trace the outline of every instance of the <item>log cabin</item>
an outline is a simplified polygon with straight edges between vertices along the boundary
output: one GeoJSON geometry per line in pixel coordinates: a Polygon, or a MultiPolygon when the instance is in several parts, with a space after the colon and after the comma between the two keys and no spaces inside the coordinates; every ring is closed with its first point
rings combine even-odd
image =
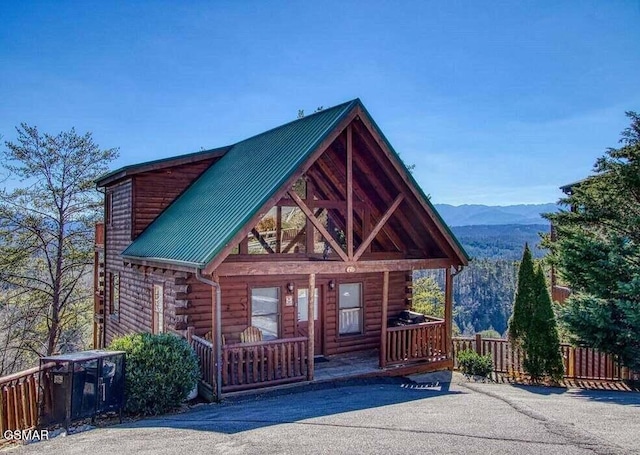
{"type": "Polygon", "coordinates": [[[104,289],[97,292],[96,347],[108,344],[113,338],[132,332],[173,332],[190,340],[200,359],[204,384],[215,397],[239,390],[273,386],[296,381],[312,381],[319,361],[357,353],[375,353],[375,369],[384,375],[452,368],[452,277],[466,265],[469,258],[358,98],[304,117],[232,145],[120,168],[101,177],[96,184],[104,194],[104,222],[97,247],[96,277],[104,277],[104,289]],[[443,269],[445,273],[445,317],[441,319],[406,311],[411,309],[413,269],[443,269]]]}

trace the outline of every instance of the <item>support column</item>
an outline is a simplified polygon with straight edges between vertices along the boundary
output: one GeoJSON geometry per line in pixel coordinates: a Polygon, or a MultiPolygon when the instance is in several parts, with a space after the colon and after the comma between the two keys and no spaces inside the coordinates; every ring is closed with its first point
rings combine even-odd
{"type": "Polygon", "coordinates": [[[217,341],[218,337],[217,330],[218,325],[217,312],[217,304],[218,306],[216,288],[212,286],[211,289],[211,303],[212,301],[211,312],[212,316],[211,321],[211,337],[212,349],[211,356],[212,358],[210,363],[211,367],[211,377],[213,384],[211,384],[213,393],[217,400],[219,400],[221,396],[221,385],[217,379],[218,377],[218,372],[220,369],[218,353],[218,345],[217,341]]]}
{"type": "Polygon", "coordinates": [[[387,331],[388,307],[389,285],[389,272],[384,270],[383,275],[382,302],[381,315],[380,353],[379,364],[380,368],[386,368],[387,346],[387,331]]]}
{"type": "Polygon", "coordinates": [[[281,206],[277,206],[276,213],[276,244],[275,242],[276,253],[281,253],[282,227],[282,208],[281,206]]]}
{"type": "MultiPolygon", "coordinates": [[[[306,254],[313,254],[315,249],[315,240],[314,227],[312,223],[307,217],[305,227],[305,250],[306,254]]],[[[309,179],[307,179],[306,184],[306,201],[307,205],[313,213],[315,188],[314,189],[313,182],[309,179]]]]}
{"type": "Polygon", "coordinates": [[[222,393],[221,387],[222,383],[221,376],[222,376],[221,363],[222,340],[221,329],[221,290],[218,277],[217,272],[211,273],[211,279],[206,278],[201,274],[201,270],[197,268],[194,271],[194,275],[197,280],[211,287],[211,320],[212,336],[211,369],[212,385],[216,400],[220,401],[222,393]]]}
{"type": "Polygon", "coordinates": [[[316,279],[315,273],[311,273],[309,277],[308,306],[308,371],[307,373],[309,381],[312,381],[314,376],[314,366],[315,344],[315,330],[314,326],[315,320],[314,314],[315,314],[314,308],[315,302],[315,277],[316,279]]]}
{"type": "Polygon", "coordinates": [[[347,128],[346,160],[346,181],[347,221],[346,231],[347,253],[349,260],[353,260],[354,253],[353,242],[353,182],[352,177],[353,161],[352,157],[353,153],[352,148],[352,128],[350,124],[347,128]]]}
{"type": "Polygon", "coordinates": [[[445,270],[445,315],[444,313],[445,321],[445,333],[446,353],[447,359],[452,359],[452,331],[453,323],[452,319],[453,313],[453,279],[451,267],[447,267],[445,270]]]}

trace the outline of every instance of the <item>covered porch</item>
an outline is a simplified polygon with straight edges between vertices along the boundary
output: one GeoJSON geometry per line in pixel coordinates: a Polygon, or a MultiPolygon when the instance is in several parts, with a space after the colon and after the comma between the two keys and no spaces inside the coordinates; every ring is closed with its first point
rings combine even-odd
{"type": "MultiPolygon", "coordinates": [[[[277,339],[239,342],[234,339],[229,342],[226,337],[220,337],[220,345],[216,346],[217,336],[211,340],[189,333],[188,337],[200,361],[204,395],[210,399],[221,398],[227,394],[253,389],[275,387],[297,382],[319,382],[338,379],[368,376],[400,375],[439,370],[452,368],[451,332],[452,278],[451,268],[446,268],[445,319],[426,316],[424,322],[406,325],[391,326],[387,323],[397,315],[388,313],[389,303],[389,270],[378,273],[383,288],[381,298],[377,347],[336,354],[319,355],[315,345],[318,339],[317,321],[310,317],[306,323],[306,336],[286,337],[277,339]]],[[[316,274],[310,274],[307,285],[311,296],[316,286],[316,274]]],[[[307,315],[315,314],[316,299],[307,299],[307,315]]],[[[326,330],[327,324],[321,324],[322,330],[326,330]]]]}

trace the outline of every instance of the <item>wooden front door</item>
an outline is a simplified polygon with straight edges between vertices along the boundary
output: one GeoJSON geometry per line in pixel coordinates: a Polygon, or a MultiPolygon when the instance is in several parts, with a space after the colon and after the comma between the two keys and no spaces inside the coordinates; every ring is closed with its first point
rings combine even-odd
{"type": "MultiPolygon", "coordinates": [[[[323,349],[322,342],[323,338],[323,331],[321,314],[323,314],[322,297],[322,286],[317,286],[315,289],[314,312],[314,351],[315,355],[323,355],[323,349]]],[[[308,302],[309,290],[305,287],[298,287],[296,292],[297,302],[296,300],[297,316],[297,336],[308,337],[308,302]]]]}

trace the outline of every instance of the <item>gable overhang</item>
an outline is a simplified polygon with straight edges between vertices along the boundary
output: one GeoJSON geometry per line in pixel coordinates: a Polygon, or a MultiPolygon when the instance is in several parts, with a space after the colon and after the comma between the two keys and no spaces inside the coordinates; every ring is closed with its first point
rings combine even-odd
{"type": "Polygon", "coordinates": [[[121,256],[125,265],[133,266],[152,269],[179,271],[193,273],[197,270],[202,270],[206,264],[184,261],[153,257],[145,257],[143,258],[134,256],[122,255],[121,256]]]}

